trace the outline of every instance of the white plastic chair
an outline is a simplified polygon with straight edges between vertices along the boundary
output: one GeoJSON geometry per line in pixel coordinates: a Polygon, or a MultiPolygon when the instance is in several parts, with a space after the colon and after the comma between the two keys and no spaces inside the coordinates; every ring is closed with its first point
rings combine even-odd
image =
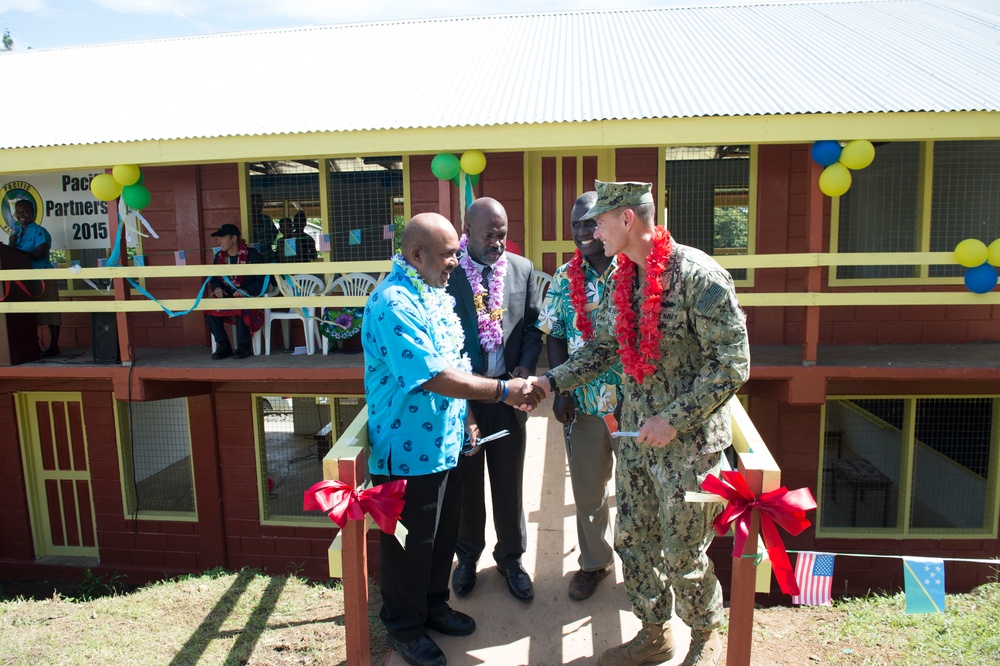
{"type": "MultiPolygon", "coordinates": [[[[338,290],[345,296],[366,296],[374,290],[379,281],[365,273],[349,273],[328,281],[324,294],[329,295],[338,290]]],[[[322,352],[325,356],[328,352],[330,340],[319,332],[318,325],[316,331],[322,342],[322,352]]]]}
{"type": "Polygon", "coordinates": [[[544,299],[546,293],[553,280],[552,276],[540,270],[533,270],[533,278],[535,285],[535,289],[538,294],[540,300],[544,299]]]}
{"type": "MultiPolygon", "coordinates": [[[[271,355],[271,324],[275,321],[301,321],[303,325],[308,355],[315,354],[315,343],[314,339],[316,326],[314,318],[315,308],[311,307],[295,306],[286,311],[265,310],[265,321],[264,325],[266,354],[271,355]]],[[[310,274],[300,274],[289,276],[280,275],[275,277],[281,294],[289,297],[322,295],[324,288],[324,283],[320,278],[310,274]]]]}

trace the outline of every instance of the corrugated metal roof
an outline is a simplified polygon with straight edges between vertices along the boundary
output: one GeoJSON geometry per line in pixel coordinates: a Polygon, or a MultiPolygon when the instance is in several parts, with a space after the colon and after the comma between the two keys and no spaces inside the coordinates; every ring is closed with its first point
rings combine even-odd
{"type": "Polygon", "coordinates": [[[536,14],[283,29],[2,54],[0,68],[9,88],[0,126],[0,148],[207,137],[385,129],[576,122],[597,120],[831,113],[1000,110],[1000,4],[993,0],[873,0],[536,14]],[[11,88],[23,80],[30,95],[11,94],[11,88]]]}

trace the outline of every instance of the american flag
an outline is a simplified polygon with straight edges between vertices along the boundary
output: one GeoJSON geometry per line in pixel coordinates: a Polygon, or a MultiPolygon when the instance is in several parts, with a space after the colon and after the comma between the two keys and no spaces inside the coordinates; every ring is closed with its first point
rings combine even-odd
{"type": "Polygon", "coordinates": [[[795,578],[801,593],[792,597],[792,603],[802,605],[831,605],[831,594],[834,559],[834,554],[808,552],[800,552],[796,561],[795,572],[795,578]]]}

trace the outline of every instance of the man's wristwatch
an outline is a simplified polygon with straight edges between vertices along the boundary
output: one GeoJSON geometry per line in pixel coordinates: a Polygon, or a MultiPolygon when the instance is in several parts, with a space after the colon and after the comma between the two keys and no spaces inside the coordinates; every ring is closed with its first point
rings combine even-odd
{"type": "Polygon", "coordinates": [[[548,380],[550,387],[552,393],[556,394],[560,393],[555,380],[551,372],[546,372],[542,375],[548,380]]]}

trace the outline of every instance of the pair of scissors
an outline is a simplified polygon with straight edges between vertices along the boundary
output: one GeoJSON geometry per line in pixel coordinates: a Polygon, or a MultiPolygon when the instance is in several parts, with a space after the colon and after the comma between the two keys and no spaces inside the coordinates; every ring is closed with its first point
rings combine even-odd
{"type": "Polygon", "coordinates": [[[510,434],[508,429],[504,429],[500,431],[478,439],[475,446],[471,445],[471,441],[463,446],[461,453],[468,453],[474,450],[476,447],[506,436],[510,434]]]}

